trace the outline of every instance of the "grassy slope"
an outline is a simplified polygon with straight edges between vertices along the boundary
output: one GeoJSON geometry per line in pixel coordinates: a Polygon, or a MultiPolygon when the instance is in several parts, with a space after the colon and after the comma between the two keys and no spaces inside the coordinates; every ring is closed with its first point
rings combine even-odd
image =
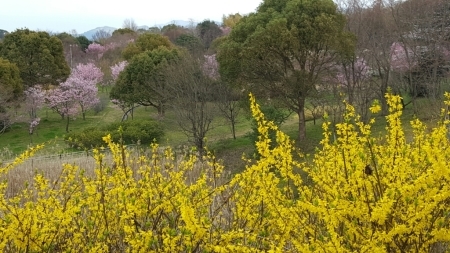
{"type": "MultiPolygon", "coordinates": [[[[215,151],[218,157],[224,159],[226,164],[232,167],[240,167],[244,166],[241,159],[243,153],[250,155],[254,152],[252,140],[246,136],[251,130],[251,122],[242,110],[237,127],[237,139],[233,141],[229,124],[224,118],[218,117],[213,121],[211,129],[207,136],[209,149],[215,151]]],[[[36,131],[31,137],[34,144],[47,142],[46,148],[40,153],[47,154],[56,154],[70,151],[63,141],[66,121],[61,119],[59,115],[45,107],[38,113],[41,118],[41,122],[36,131]]],[[[27,148],[31,140],[26,123],[17,124],[8,132],[0,136],[0,159],[9,159],[27,148]]],[[[109,103],[97,114],[92,111],[88,112],[85,121],[80,117],[70,122],[69,131],[78,131],[84,128],[122,120],[122,111],[109,103]]],[[[182,132],[176,122],[176,115],[168,109],[164,118],[160,120],[166,132],[164,139],[159,144],[168,145],[175,147],[182,145],[191,146],[186,135],[182,132]]],[[[307,121],[307,140],[296,144],[303,152],[312,153],[319,143],[322,137],[321,120],[317,120],[316,125],[311,121],[307,121]]],[[[294,113],[282,126],[281,130],[285,132],[295,140],[297,136],[298,118],[294,113]]],[[[435,121],[437,117],[430,117],[431,104],[423,100],[416,106],[419,117],[428,120],[435,121]]],[[[152,108],[138,107],[134,114],[134,118],[151,118],[158,119],[157,112],[152,108]]],[[[378,116],[373,132],[379,135],[384,132],[385,126],[384,117],[378,116]]],[[[413,117],[412,105],[408,105],[404,113],[404,126],[409,130],[409,122],[413,117]]],[[[107,92],[101,92],[101,97],[107,102],[107,92]]]]}

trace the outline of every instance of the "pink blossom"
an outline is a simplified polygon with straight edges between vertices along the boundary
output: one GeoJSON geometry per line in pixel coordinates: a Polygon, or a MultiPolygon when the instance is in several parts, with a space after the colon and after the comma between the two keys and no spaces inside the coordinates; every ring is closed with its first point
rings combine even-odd
{"type": "Polygon", "coordinates": [[[47,99],[49,102],[49,106],[63,117],[72,117],[78,114],[78,105],[81,110],[84,120],[86,111],[99,103],[98,95],[98,89],[96,84],[102,80],[104,74],[93,63],[89,63],[87,64],[79,64],[72,72],[68,79],[57,88],[51,91],[47,99]]]}
{"type": "Polygon", "coordinates": [[[122,61],[110,67],[111,69],[111,74],[114,82],[116,81],[120,73],[121,72],[122,72],[127,65],[129,63],[126,61],[122,61]]]}
{"type": "Polygon", "coordinates": [[[108,49],[102,45],[98,44],[94,42],[94,43],[89,44],[88,49],[87,47],[86,52],[87,54],[97,56],[97,57],[99,60],[108,49]]]}
{"type": "Polygon", "coordinates": [[[33,133],[35,129],[39,124],[40,122],[40,118],[35,118],[30,122],[29,129],[29,133],[30,135],[33,134],[33,133]]]}
{"type": "Polygon", "coordinates": [[[77,102],[75,99],[74,91],[70,87],[70,85],[65,83],[61,83],[59,87],[49,91],[47,95],[47,102],[50,108],[56,112],[61,115],[62,118],[71,117],[78,114],[78,107],[77,102]]]}
{"type": "Polygon", "coordinates": [[[216,54],[212,54],[214,55],[204,55],[205,61],[203,65],[203,70],[206,75],[215,80],[217,80],[219,77],[218,66],[219,68],[218,63],[216,59],[216,54]]]}
{"type": "Polygon", "coordinates": [[[222,34],[225,36],[229,34],[231,32],[231,28],[229,27],[220,27],[221,31],[222,29],[222,34]]]}
{"type": "Polygon", "coordinates": [[[26,90],[24,91],[25,97],[25,103],[27,110],[29,113],[31,118],[36,118],[37,116],[37,110],[41,108],[43,105],[45,101],[45,93],[39,85],[35,85],[37,86],[30,87],[26,90]]]}
{"type": "Polygon", "coordinates": [[[398,42],[394,42],[391,46],[390,53],[391,57],[390,58],[391,66],[392,70],[399,72],[404,72],[409,70],[412,68],[417,66],[417,60],[415,59],[413,51],[408,47],[404,46],[400,43],[398,42]],[[409,59],[410,62],[408,62],[408,57],[409,59]]]}
{"type": "Polygon", "coordinates": [[[90,85],[95,85],[103,80],[104,75],[102,71],[92,63],[88,63],[86,64],[78,64],[76,68],[72,70],[71,76],[70,77],[78,78],[90,85]]]}

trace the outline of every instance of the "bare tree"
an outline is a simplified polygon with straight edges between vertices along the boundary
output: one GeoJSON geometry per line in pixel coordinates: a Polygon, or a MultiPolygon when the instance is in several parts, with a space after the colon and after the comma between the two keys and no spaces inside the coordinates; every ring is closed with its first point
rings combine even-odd
{"type": "Polygon", "coordinates": [[[233,89],[230,85],[220,82],[217,88],[217,102],[218,108],[222,114],[230,124],[232,133],[234,139],[236,139],[236,126],[238,117],[241,110],[242,102],[242,92],[238,91],[239,90],[233,89]]]}
{"type": "Polygon", "coordinates": [[[109,38],[113,35],[112,34],[102,29],[101,29],[97,31],[96,32],[92,37],[92,40],[95,41],[102,43],[103,43],[109,38]]]}
{"type": "Polygon", "coordinates": [[[211,128],[213,119],[217,115],[217,111],[213,102],[214,94],[216,91],[216,82],[203,71],[201,61],[189,55],[186,55],[176,63],[168,66],[166,74],[166,90],[171,98],[170,103],[167,105],[173,109],[177,116],[177,122],[180,127],[197,149],[201,158],[204,153],[205,145],[205,139],[206,135],[211,128]]]}
{"type": "Polygon", "coordinates": [[[410,64],[407,69],[408,75],[408,79],[412,88],[413,96],[426,96],[435,99],[442,97],[442,91],[441,82],[447,71],[445,62],[448,61],[449,53],[448,41],[450,32],[450,25],[448,19],[450,12],[450,4],[448,1],[436,0],[411,0],[400,4],[391,6],[390,8],[398,29],[399,38],[404,47],[405,52],[410,64]]]}
{"type": "MultiPolygon", "coordinates": [[[[373,98],[378,98],[382,103],[383,113],[387,113],[387,104],[384,97],[391,83],[391,45],[396,40],[393,28],[393,21],[387,9],[383,0],[377,0],[370,6],[366,5],[366,2],[361,0],[349,0],[346,10],[347,19],[348,21],[347,26],[349,30],[356,35],[357,39],[355,55],[343,63],[345,79],[347,80],[347,87],[355,97],[355,104],[358,104],[360,109],[366,108],[373,98]],[[357,61],[362,61],[367,65],[369,69],[361,68],[361,63],[357,61]],[[366,74],[361,73],[366,71],[366,74]]],[[[359,111],[364,115],[368,111],[359,111]]]]}
{"type": "Polygon", "coordinates": [[[138,26],[134,20],[135,19],[129,18],[128,18],[123,21],[122,29],[123,28],[127,28],[132,30],[136,32],[137,30],[138,32],[138,26]]]}

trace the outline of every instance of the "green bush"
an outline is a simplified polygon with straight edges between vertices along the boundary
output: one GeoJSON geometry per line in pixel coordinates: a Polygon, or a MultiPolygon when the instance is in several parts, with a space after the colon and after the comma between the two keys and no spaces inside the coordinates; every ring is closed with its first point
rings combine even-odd
{"type": "Polygon", "coordinates": [[[149,120],[131,120],[129,121],[113,123],[99,128],[92,127],[84,129],[80,132],[70,133],[65,138],[66,143],[71,147],[76,148],[88,148],[88,149],[102,146],[105,144],[102,138],[109,133],[113,141],[118,143],[122,139],[125,144],[149,144],[156,140],[158,141],[164,134],[162,127],[159,123],[149,120]]]}

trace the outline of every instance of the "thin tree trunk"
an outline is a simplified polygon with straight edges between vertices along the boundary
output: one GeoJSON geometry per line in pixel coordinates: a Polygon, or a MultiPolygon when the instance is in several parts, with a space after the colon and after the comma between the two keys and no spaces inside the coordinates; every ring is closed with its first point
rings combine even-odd
{"type": "Polygon", "coordinates": [[[66,132],[69,133],[69,126],[70,118],[67,114],[66,119],[67,117],[66,126],[66,132]]]}
{"type": "Polygon", "coordinates": [[[232,129],[233,139],[236,139],[236,133],[235,126],[236,122],[235,124],[234,120],[232,120],[231,125],[232,125],[232,129]]]}
{"type": "Polygon", "coordinates": [[[298,141],[302,141],[306,139],[306,125],[305,110],[304,105],[305,107],[305,98],[301,97],[303,98],[299,98],[298,103],[298,110],[297,112],[299,120],[298,131],[298,141]]]}

